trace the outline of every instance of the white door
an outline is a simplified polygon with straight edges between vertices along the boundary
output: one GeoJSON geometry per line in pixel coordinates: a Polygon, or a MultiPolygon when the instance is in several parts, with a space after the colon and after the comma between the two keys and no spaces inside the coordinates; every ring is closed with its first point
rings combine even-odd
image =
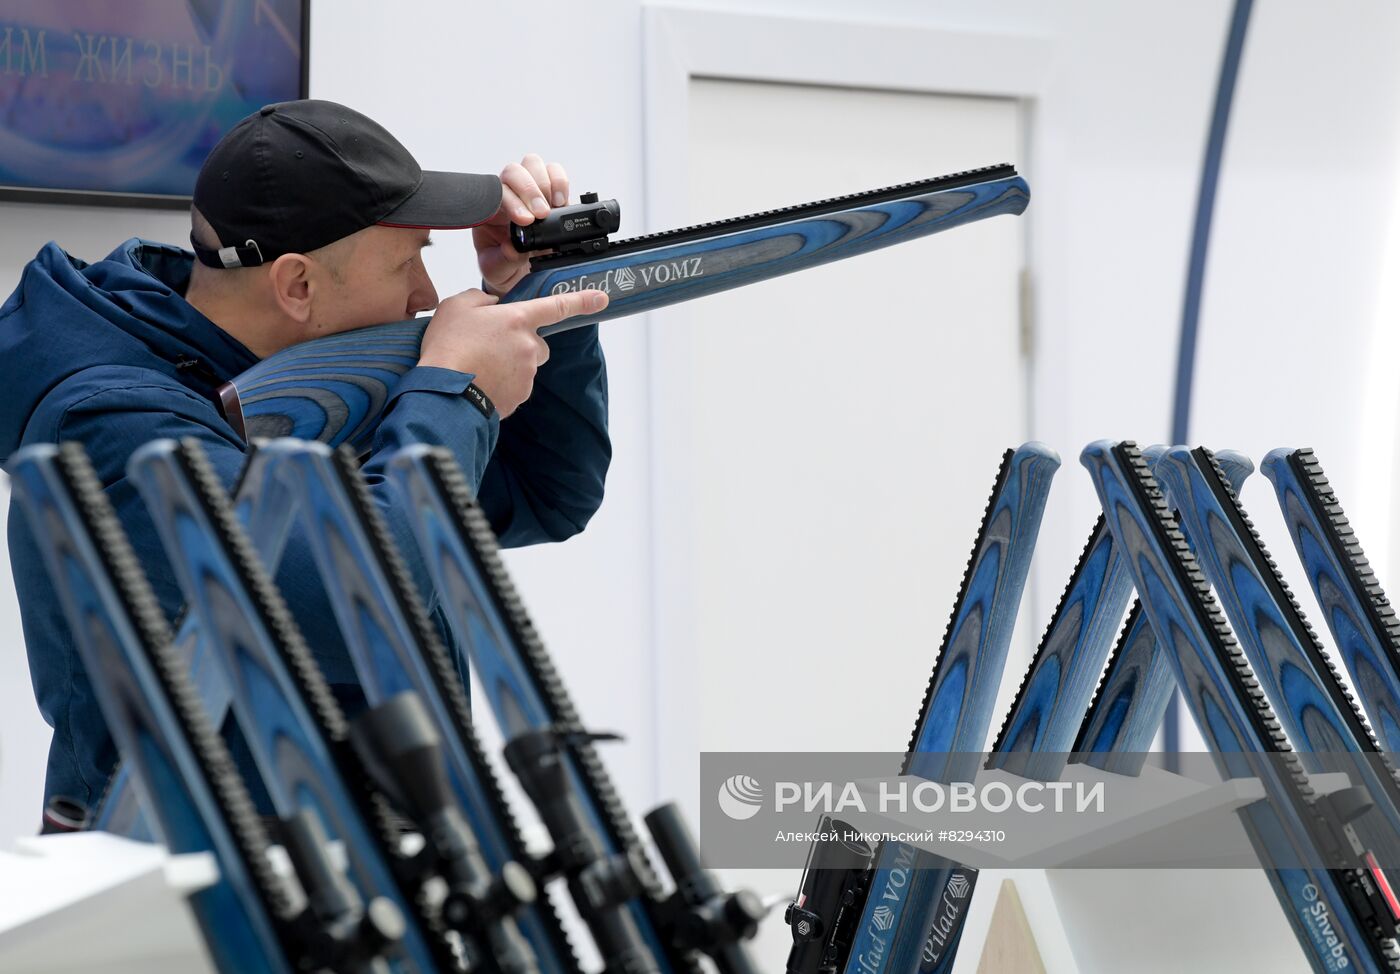
{"type": "MultiPolygon", "coordinates": [[[[1019,334],[1018,282],[1024,256],[1022,219],[1002,216],[882,251],[700,300],[653,315],[654,517],[657,617],[659,792],[680,800],[695,823],[699,751],[901,751],[906,745],[1003,450],[1026,437],[1026,394],[1019,334]]],[[[688,118],[690,219],[700,222],[1003,162],[1021,162],[1022,108],[1015,100],[692,78],[688,118]]],[[[790,940],[781,919],[769,919],[757,949],[763,969],[781,969],[790,940]]],[[[768,893],[792,893],[796,870],[730,875],[768,893]]],[[[1022,621],[1007,667],[1017,678],[1029,659],[1033,629],[1022,621]]]]}

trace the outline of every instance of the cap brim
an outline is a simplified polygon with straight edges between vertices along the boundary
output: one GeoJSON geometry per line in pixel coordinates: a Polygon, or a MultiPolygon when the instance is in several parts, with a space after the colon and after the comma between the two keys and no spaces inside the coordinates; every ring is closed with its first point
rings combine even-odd
{"type": "Polygon", "coordinates": [[[395,209],[377,221],[381,225],[430,229],[458,229],[476,226],[491,218],[499,209],[502,196],[501,182],[497,176],[424,170],[422,181],[417,190],[395,209]]]}

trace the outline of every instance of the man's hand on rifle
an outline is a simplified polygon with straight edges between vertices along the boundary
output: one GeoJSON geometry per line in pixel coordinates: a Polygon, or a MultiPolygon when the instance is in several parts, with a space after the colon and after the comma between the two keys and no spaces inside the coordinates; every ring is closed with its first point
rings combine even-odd
{"type": "Polygon", "coordinates": [[[608,296],[599,290],[584,290],[499,305],[498,298],[473,288],[442,301],[424,335],[418,364],[475,374],[474,384],[491,399],[502,419],[508,416],[531,395],[536,370],[549,358],[549,347],[537,330],[576,315],[598,313],[607,306],[608,296]]]}
{"type": "Polygon", "coordinates": [[[485,223],[473,228],[473,238],[486,291],[497,296],[503,296],[529,272],[529,257],[518,252],[509,240],[509,226],[512,222],[524,226],[547,216],[552,208],[566,205],[569,197],[568,173],[557,163],[546,163],[538,154],[524,155],[520,163],[510,163],[501,170],[502,201],[497,213],[485,223]]]}

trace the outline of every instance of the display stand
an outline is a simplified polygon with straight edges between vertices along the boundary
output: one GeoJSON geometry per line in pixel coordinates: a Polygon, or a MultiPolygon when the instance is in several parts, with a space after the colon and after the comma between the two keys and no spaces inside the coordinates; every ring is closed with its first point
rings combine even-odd
{"type": "MultiPolygon", "coordinates": [[[[983,868],[968,913],[954,974],[1001,971],[1007,956],[1031,951],[1048,974],[1180,974],[1305,973],[1309,970],[1265,876],[1259,868],[1092,868],[1110,855],[1117,864],[1133,853],[1142,862],[1211,863],[1212,850],[1239,850],[1246,841],[1235,810],[1263,796],[1262,786],[1253,778],[1206,784],[1148,767],[1151,802],[1115,801],[1104,813],[1082,817],[1082,827],[1039,837],[1029,836],[1004,844],[1005,856],[1033,854],[1056,868],[1013,869],[983,868]],[[1007,906],[1005,882],[1012,883],[1014,906],[1007,906]]],[[[203,974],[212,970],[185,898],[216,879],[216,866],[209,854],[171,856],[162,848],[100,832],[18,839],[13,850],[0,852],[0,970],[71,974],[203,974]]],[[[1313,775],[1313,788],[1324,795],[1347,785],[1345,774],[1313,775]]],[[[1086,765],[1071,765],[1064,777],[1089,783],[1108,776],[1086,765]]],[[[943,845],[937,851],[956,857],[955,847],[943,845]]],[[[985,777],[1012,779],[999,771],[985,777]]]]}

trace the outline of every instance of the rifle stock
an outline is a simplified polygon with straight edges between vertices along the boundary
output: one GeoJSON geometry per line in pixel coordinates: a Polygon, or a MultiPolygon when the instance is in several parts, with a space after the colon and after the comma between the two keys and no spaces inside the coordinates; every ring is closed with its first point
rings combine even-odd
{"type": "MultiPolygon", "coordinates": [[[[608,292],[610,304],[598,317],[569,319],[540,330],[545,335],[675,304],[886,247],[996,215],[1022,213],[1029,201],[1029,187],[1010,165],[1000,165],[619,241],[597,254],[543,257],[532,261],[532,271],[501,300],[511,302],[584,289],[608,292]]],[[[272,355],[221,388],[223,410],[230,423],[247,439],[291,436],[366,450],[397,378],[415,365],[427,317],[353,331],[297,345],[272,355]]]]}
{"type": "Polygon", "coordinates": [[[1098,441],[1085,449],[1080,459],[1093,478],[1107,523],[1128,565],[1153,630],[1168,637],[1166,657],[1223,778],[1258,777],[1269,800],[1245,805],[1236,812],[1259,856],[1281,905],[1315,971],[1355,970],[1372,972],[1400,970],[1394,924],[1384,919],[1386,909],[1347,832],[1348,826],[1325,817],[1324,809],[1252,671],[1228,627],[1198,563],[1175,524],[1141,454],[1131,442],[1098,441]],[[1323,850],[1343,850],[1347,868],[1336,868],[1320,861],[1323,850]],[[1326,933],[1319,933],[1318,916],[1326,919],[1326,933]]]}
{"type": "MultiPolygon", "coordinates": [[[[944,782],[972,780],[977,771],[975,755],[985,738],[1051,481],[1061,462],[1056,453],[1034,441],[1004,455],[922,703],[900,773],[944,782]]],[[[788,963],[789,974],[824,974],[829,971],[865,974],[917,970],[929,943],[937,891],[955,881],[969,892],[976,875],[952,862],[899,841],[867,849],[814,848],[812,865],[819,875],[803,877],[803,890],[786,915],[795,939],[788,963]],[[847,866],[822,878],[822,862],[834,856],[847,866]],[[838,916],[831,912],[832,897],[843,904],[838,916]]],[[[933,947],[935,962],[956,952],[956,940],[933,947]]]]}
{"type": "Polygon", "coordinates": [[[1368,718],[1386,752],[1400,751],[1400,628],[1391,603],[1382,590],[1354,532],[1312,449],[1270,451],[1261,468],[1273,485],[1291,539],[1368,718]]]}
{"type": "MultiPolygon", "coordinates": [[[[1135,598],[1073,748],[1074,760],[1118,775],[1139,776],[1157,733],[1161,729],[1169,702],[1177,686],[1163,648],[1152,629],[1139,601],[1135,598]]],[[[1227,449],[1215,455],[1232,489],[1238,493],[1255,468],[1247,456],[1227,449]]],[[[1159,445],[1146,447],[1141,452],[1150,469],[1154,469],[1168,448],[1159,445]]]]}
{"type": "Polygon", "coordinates": [[[130,795],[142,790],[154,817],[154,834],[173,853],[212,853],[219,870],[216,882],[190,896],[189,907],[205,938],[214,968],[224,973],[253,969],[292,974],[307,942],[296,933],[286,889],[267,862],[270,839],[219,735],[199,705],[156,598],[81,446],[39,444],[17,453],[10,468],[15,496],[33,522],[45,527],[35,535],[101,710],[127,763],[130,795]]]}

